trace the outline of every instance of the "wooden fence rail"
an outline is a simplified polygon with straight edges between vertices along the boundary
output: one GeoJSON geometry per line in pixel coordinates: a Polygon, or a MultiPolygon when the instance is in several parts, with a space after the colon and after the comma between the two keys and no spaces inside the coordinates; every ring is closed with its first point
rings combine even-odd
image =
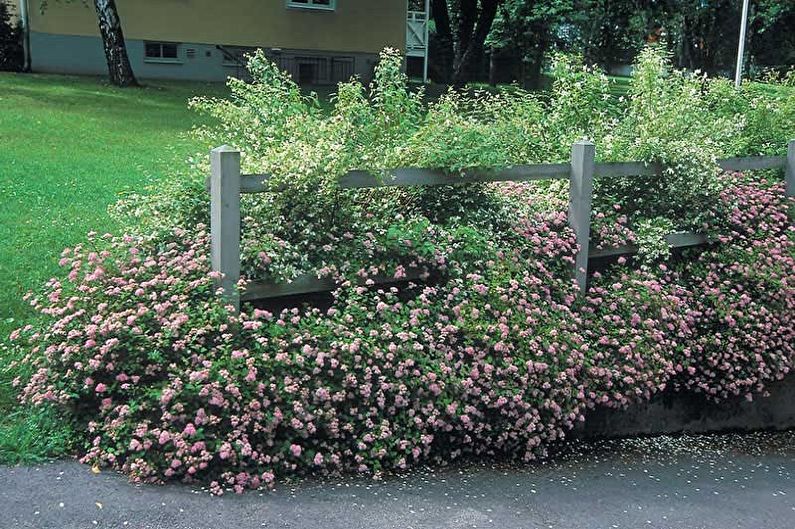
{"type": "MultiPolygon", "coordinates": [[[[356,189],[386,187],[428,186],[483,182],[522,182],[535,180],[566,179],[570,182],[568,217],[579,247],[573,272],[580,291],[585,292],[589,259],[634,253],[638,248],[627,246],[591,251],[589,247],[593,178],[662,175],[663,165],[632,161],[625,162],[595,163],[595,144],[587,141],[579,141],[572,145],[570,163],[523,165],[495,171],[483,170],[466,171],[461,175],[451,175],[439,170],[412,168],[396,169],[385,179],[363,171],[351,171],[342,177],[338,185],[343,189],[356,189]]],[[[240,193],[278,192],[279,188],[268,185],[269,175],[241,175],[240,152],[224,145],[211,151],[211,173],[208,184],[211,200],[211,261],[213,270],[221,273],[220,285],[230,303],[238,308],[241,301],[327,291],[334,288],[333,280],[308,274],[286,283],[266,282],[249,283],[243,292],[238,292],[236,285],[240,277],[240,193]]],[[[795,196],[795,140],[790,140],[787,156],[756,156],[720,159],[717,164],[724,170],[740,171],[779,168],[785,168],[786,196],[795,196]]],[[[673,233],[666,237],[672,248],[703,245],[708,241],[702,233],[673,233]]],[[[391,278],[379,278],[385,283],[391,278]]],[[[418,277],[409,273],[409,279],[418,277]]]]}

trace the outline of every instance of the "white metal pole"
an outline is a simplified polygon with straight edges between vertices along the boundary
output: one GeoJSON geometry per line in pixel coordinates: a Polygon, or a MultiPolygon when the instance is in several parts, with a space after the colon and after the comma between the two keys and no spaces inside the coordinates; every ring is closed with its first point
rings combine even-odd
{"type": "Polygon", "coordinates": [[[745,43],[746,37],[748,12],[750,0],[744,0],[742,14],[738,51],[735,79],[735,85],[738,89],[741,86],[743,69],[745,43]]]}
{"type": "Polygon", "coordinates": [[[30,38],[28,6],[28,0],[20,0],[19,3],[19,11],[18,11],[22,27],[23,37],[23,57],[24,61],[23,70],[27,72],[31,69],[30,38]]]}
{"type": "Polygon", "coordinates": [[[424,53],[423,76],[423,82],[424,84],[428,82],[428,74],[429,52],[429,34],[430,12],[430,0],[425,0],[425,14],[424,37],[424,53]]]}
{"type": "Polygon", "coordinates": [[[431,22],[431,0],[425,0],[425,57],[422,66],[422,80],[423,84],[428,83],[428,53],[430,46],[428,40],[428,26],[431,22]]]}

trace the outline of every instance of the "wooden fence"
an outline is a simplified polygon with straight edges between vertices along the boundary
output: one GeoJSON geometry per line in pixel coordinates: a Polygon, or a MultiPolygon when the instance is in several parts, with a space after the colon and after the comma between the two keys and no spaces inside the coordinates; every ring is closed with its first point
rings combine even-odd
{"type": "MultiPolygon", "coordinates": [[[[626,177],[645,175],[661,175],[664,168],[660,165],[634,161],[626,162],[595,163],[595,144],[582,140],[572,146],[570,163],[543,164],[516,166],[499,171],[469,171],[461,175],[451,175],[439,170],[409,168],[393,170],[391,177],[380,178],[363,171],[352,171],[340,178],[339,187],[343,189],[356,189],[395,186],[430,186],[480,182],[522,182],[536,180],[570,180],[570,195],[568,217],[579,247],[573,272],[581,292],[585,292],[589,259],[608,256],[635,253],[638,248],[627,246],[593,251],[589,249],[593,178],[626,177]]],[[[238,308],[241,301],[269,298],[333,290],[334,282],[329,278],[318,278],[312,274],[304,275],[288,283],[250,282],[241,293],[236,286],[240,276],[240,193],[279,192],[268,185],[269,175],[241,175],[240,152],[226,146],[211,150],[211,174],[209,178],[211,201],[211,252],[212,270],[222,273],[220,284],[231,304],[238,308]]],[[[757,156],[723,159],[717,160],[723,170],[741,171],[777,168],[786,168],[786,196],[795,196],[795,139],[788,143],[788,154],[784,156],[757,156]]],[[[672,233],[667,236],[668,243],[673,248],[703,245],[708,241],[702,233],[672,233]]],[[[395,280],[384,277],[379,279],[386,282],[395,280]]]]}

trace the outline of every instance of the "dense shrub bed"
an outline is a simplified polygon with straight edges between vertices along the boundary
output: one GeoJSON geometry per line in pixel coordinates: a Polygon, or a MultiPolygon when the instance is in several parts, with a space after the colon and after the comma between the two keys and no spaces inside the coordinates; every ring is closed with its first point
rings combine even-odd
{"type": "MultiPolygon", "coordinates": [[[[87,436],[82,461],[116,467],[145,483],[175,479],[210,483],[213,493],[271,485],[277,477],[314,472],[359,472],[377,474],[426,462],[443,463],[467,455],[494,455],[533,459],[562,437],[594,406],[624,407],[668,388],[700,391],[714,399],[753,395],[789,372],[795,355],[795,231],[788,219],[782,185],[726,174],[720,244],[691,252],[683,259],[639,267],[623,259],[595,276],[587,296],[579,301],[569,272],[576,245],[563,213],[534,213],[511,225],[512,248],[481,246],[482,252],[474,257],[464,235],[450,235],[445,253],[425,257],[443,268],[443,278],[433,283],[394,287],[359,286],[342,276],[330,308],[294,308],[276,314],[247,307],[237,316],[220,304],[209,269],[207,235],[201,226],[162,237],[97,238],[63,253],[64,279],[50,281],[46,293],[30,300],[45,316],[43,325],[29,326],[13,334],[14,342],[30,351],[24,362],[33,368],[31,379],[19,381],[23,399],[34,404],[57,403],[66,407],[87,436]]],[[[400,241],[422,255],[415,240],[400,241]]],[[[376,270],[355,270],[364,278],[376,270]]]]}
{"type": "Polygon", "coordinates": [[[713,399],[755,395],[791,370],[795,343],[795,234],[786,213],[791,206],[776,175],[720,175],[714,160],[719,156],[780,152],[795,130],[794,102],[672,69],[658,50],[643,52],[627,99],[612,98],[606,77],[569,57],[556,60],[554,90],[543,96],[512,88],[494,93],[449,93],[434,103],[407,89],[397,52],[385,52],[369,91],[355,81],[341,84],[328,112],[258,53],[249,63],[253,83],[230,80],[231,100],[195,100],[194,106],[216,118],[216,126],[196,131],[210,148],[227,142],[241,149],[244,172],[270,172],[279,191],[245,196],[242,202],[242,259],[244,279],[288,280],[305,273],[334,277],[338,286],[328,306],[269,311],[247,305],[239,315],[223,305],[208,261],[206,152],[195,158],[189,170],[150,194],[121,201],[115,213],[133,219],[131,233],[122,237],[92,235],[85,244],[63,251],[63,275],[29,298],[42,317],[13,334],[22,401],[60,410],[78,433],[82,461],[121,469],[137,481],[183,480],[210,484],[213,493],[271,485],[276,478],[309,473],[359,472],[373,474],[476,455],[532,459],[543,455],[595,406],[623,407],[667,389],[701,392],[713,399]],[[620,259],[593,276],[588,294],[580,299],[570,274],[577,246],[566,219],[566,183],[499,184],[343,191],[334,184],[350,169],[366,169],[389,179],[389,168],[409,166],[441,168],[454,174],[469,167],[496,168],[515,164],[567,160],[571,143],[584,136],[595,140],[601,160],[653,160],[668,168],[662,177],[596,181],[592,239],[597,248],[633,243],[642,248],[638,258],[620,259]],[[662,236],[675,229],[696,229],[718,238],[718,244],[670,257],[662,236]],[[395,286],[377,286],[374,276],[395,277],[395,286]],[[413,269],[421,272],[421,281],[401,282],[413,269]]]}

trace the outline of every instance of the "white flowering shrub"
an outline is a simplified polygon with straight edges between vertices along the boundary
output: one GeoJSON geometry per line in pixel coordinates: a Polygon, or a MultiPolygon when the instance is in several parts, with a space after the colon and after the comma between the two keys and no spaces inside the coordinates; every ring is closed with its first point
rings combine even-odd
{"type": "MultiPolygon", "coordinates": [[[[596,246],[617,205],[649,258],[665,257],[664,230],[703,230],[708,217],[715,217],[722,185],[715,160],[723,156],[784,152],[788,138],[795,135],[795,100],[748,87],[736,92],[729,83],[673,70],[664,52],[652,46],[641,52],[628,95],[619,99],[611,96],[607,77],[568,56],[557,56],[553,68],[554,80],[550,94],[538,95],[512,87],[494,93],[484,91],[450,92],[427,104],[422,91],[409,91],[398,51],[385,50],[369,90],[356,80],[340,84],[329,111],[322,108],[315,94],[303,95],[297,85],[259,52],[250,58],[251,83],[230,79],[230,99],[194,99],[192,107],[215,118],[213,125],[195,131],[206,147],[228,144],[241,150],[244,173],[271,173],[274,192],[243,196],[243,270],[248,277],[288,280],[304,273],[357,267],[373,255],[359,244],[382,244],[386,234],[429,222],[442,231],[451,224],[471,226],[483,231],[485,240],[501,240],[511,219],[535,211],[555,211],[566,203],[566,182],[542,182],[518,185],[340,191],[335,186],[340,177],[352,169],[367,170],[386,179],[396,166],[443,169],[454,175],[467,168],[498,169],[519,164],[568,161],[571,143],[584,137],[595,141],[599,161],[637,160],[663,163],[666,172],[662,176],[596,179],[593,220],[596,246]]],[[[120,214],[132,214],[146,230],[208,222],[204,179],[208,171],[207,155],[196,155],[189,176],[167,182],[156,193],[124,200],[116,209],[120,214]]],[[[414,257],[398,253],[387,257],[397,263],[414,257]]]]}
{"type": "Polygon", "coordinates": [[[673,70],[663,56],[653,48],[647,48],[642,52],[634,70],[626,107],[616,125],[607,135],[605,143],[605,158],[616,160],[638,160],[664,163],[664,175],[658,176],[596,179],[595,185],[601,204],[607,199],[606,205],[619,204],[632,215],[647,219],[662,217],[672,220],[681,227],[691,229],[701,224],[697,213],[707,210],[721,188],[715,159],[724,153],[722,147],[738,132],[737,127],[729,117],[713,115],[703,94],[706,79],[673,70]]]}

